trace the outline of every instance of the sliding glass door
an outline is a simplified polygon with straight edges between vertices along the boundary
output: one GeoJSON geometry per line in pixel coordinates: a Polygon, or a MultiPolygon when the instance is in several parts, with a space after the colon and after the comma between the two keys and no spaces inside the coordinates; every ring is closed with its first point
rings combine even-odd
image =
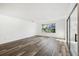
{"type": "Polygon", "coordinates": [[[77,7],[76,7],[72,14],[70,18],[70,50],[72,55],[78,55],[77,51],[78,52],[78,50],[77,50],[78,48],[78,43],[77,45],[78,41],[78,37],[77,26],[78,28],[77,23],[77,7]]]}
{"type": "Polygon", "coordinates": [[[78,54],[78,34],[77,29],[78,25],[77,20],[77,4],[74,9],[73,9],[71,14],[70,15],[67,20],[67,43],[69,50],[70,54],[74,56],[77,56],[78,54]]]}

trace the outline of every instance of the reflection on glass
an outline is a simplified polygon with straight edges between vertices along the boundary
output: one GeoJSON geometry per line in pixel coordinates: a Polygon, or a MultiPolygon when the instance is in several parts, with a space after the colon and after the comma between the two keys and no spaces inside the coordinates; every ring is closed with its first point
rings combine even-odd
{"type": "Polygon", "coordinates": [[[78,48],[77,47],[77,39],[78,41],[77,34],[78,34],[77,31],[77,7],[72,14],[70,18],[70,51],[72,55],[77,55],[78,53],[77,54],[78,49],[77,51],[78,48]]]}

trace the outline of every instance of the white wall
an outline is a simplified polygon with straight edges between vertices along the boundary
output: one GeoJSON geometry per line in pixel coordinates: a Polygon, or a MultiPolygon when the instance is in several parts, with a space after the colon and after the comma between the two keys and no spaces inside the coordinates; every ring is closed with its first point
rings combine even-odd
{"type": "Polygon", "coordinates": [[[54,20],[50,22],[48,21],[44,23],[38,23],[37,28],[37,34],[40,35],[47,36],[60,38],[64,38],[65,34],[64,36],[65,32],[65,20],[63,19],[59,20],[54,20]],[[42,24],[49,24],[50,23],[56,23],[56,33],[48,33],[42,32],[41,27],[42,29],[42,24]]]}
{"type": "Polygon", "coordinates": [[[7,16],[1,15],[0,16],[0,44],[12,41],[16,40],[21,39],[32,36],[36,34],[35,31],[36,33],[36,23],[31,22],[26,20],[15,18],[7,16]]]}

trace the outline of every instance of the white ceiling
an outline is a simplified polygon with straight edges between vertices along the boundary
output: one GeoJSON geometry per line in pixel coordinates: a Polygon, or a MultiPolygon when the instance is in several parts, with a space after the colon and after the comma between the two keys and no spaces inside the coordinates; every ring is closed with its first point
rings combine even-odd
{"type": "Polygon", "coordinates": [[[35,22],[39,22],[51,20],[58,20],[66,17],[66,15],[68,15],[70,9],[69,9],[71,5],[75,5],[74,4],[68,3],[42,3],[44,4],[40,3],[18,3],[20,4],[16,3],[18,4],[12,4],[14,3],[10,4],[5,3],[7,4],[2,4],[1,2],[0,7],[0,14],[8,16],[20,18],[26,20],[34,21],[35,22]]]}

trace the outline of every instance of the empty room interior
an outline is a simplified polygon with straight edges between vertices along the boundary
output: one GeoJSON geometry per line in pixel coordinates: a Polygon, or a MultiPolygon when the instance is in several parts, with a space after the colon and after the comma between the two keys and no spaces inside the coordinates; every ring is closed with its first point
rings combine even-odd
{"type": "Polygon", "coordinates": [[[79,8],[77,3],[0,3],[0,56],[77,56],[79,55],[78,42],[79,42],[78,39],[78,8],[79,8]]]}

